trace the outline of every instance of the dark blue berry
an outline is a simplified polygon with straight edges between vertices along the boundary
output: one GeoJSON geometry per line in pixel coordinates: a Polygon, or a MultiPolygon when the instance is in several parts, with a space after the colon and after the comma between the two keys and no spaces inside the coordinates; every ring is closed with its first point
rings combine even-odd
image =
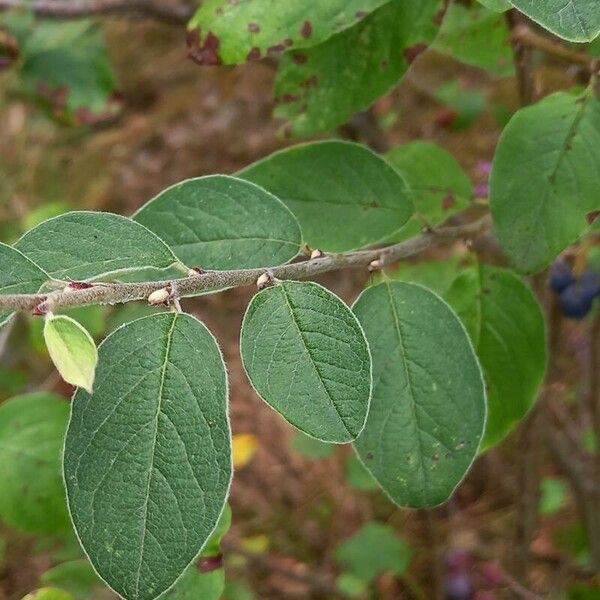
{"type": "Polygon", "coordinates": [[[559,294],[570,285],[575,282],[575,278],[573,274],[571,266],[565,260],[557,260],[552,266],[550,270],[550,279],[549,281],[551,289],[558,294],[559,294]]]}
{"type": "Polygon", "coordinates": [[[577,282],[570,285],[563,290],[560,295],[560,303],[563,313],[568,317],[579,320],[583,319],[590,311],[592,307],[594,297],[589,295],[589,293],[581,282],[577,282]]]}
{"type": "Polygon", "coordinates": [[[448,575],[444,583],[444,594],[445,600],[472,600],[474,597],[474,587],[470,575],[464,572],[455,572],[448,575]]]}
{"type": "Polygon", "coordinates": [[[592,300],[593,300],[600,295],[600,276],[596,272],[588,270],[582,274],[579,280],[579,284],[583,287],[583,293],[592,300]]]}

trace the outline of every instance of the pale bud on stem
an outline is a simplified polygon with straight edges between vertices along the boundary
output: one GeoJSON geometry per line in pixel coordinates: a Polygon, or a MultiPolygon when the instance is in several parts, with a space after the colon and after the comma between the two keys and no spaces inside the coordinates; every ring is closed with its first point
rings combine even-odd
{"type": "Polygon", "coordinates": [[[256,281],[256,285],[259,291],[271,286],[275,283],[275,278],[272,271],[267,271],[260,276],[256,281]]]}
{"type": "Polygon", "coordinates": [[[166,287],[155,291],[151,293],[148,297],[148,305],[155,306],[168,305],[171,298],[171,290],[166,287]]]}
{"type": "Polygon", "coordinates": [[[325,253],[318,249],[314,249],[311,253],[310,258],[312,259],[311,260],[325,257],[325,253]]]}

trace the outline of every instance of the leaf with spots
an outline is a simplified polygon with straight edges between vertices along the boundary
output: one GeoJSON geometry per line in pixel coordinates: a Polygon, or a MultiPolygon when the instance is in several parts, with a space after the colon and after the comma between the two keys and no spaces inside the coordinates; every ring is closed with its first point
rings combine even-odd
{"type": "Polygon", "coordinates": [[[72,413],[65,444],[64,471],[68,500],[74,525],[83,547],[98,573],[108,585],[127,600],[152,600],[172,586],[205,545],[216,527],[226,501],[232,476],[231,435],[227,413],[227,378],[222,357],[214,338],[202,323],[186,314],[160,313],[127,324],[108,336],[100,346],[94,395],[79,389],[73,398],[72,413]]]}
{"type": "Polygon", "coordinates": [[[457,316],[441,298],[419,285],[397,282],[388,282],[369,288],[363,292],[354,305],[353,309],[365,331],[372,352],[374,385],[372,403],[365,428],[354,444],[356,451],[365,466],[392,500],[400,506],[419,508],[432,507],[447,500],[464,477],[477,454],[484,431],[486,416],[486,398],[481,370],[467,333],[457,316]]]}
{"type": "Polygon", "coordinates": [[[343,252],[375,243],[397,231],[406,224],[413,212],[413,208],[410,191],[403,179],[384,159],[363,146],[341,141],[328,141],[298,145],[275,153],[243,170],[240,176],[265,188],[281,199],[290,209],[299,221],[304,240],[310,247],[333,252],[343,252]]]}
{"type": "Polygon", "coordinates": [[[560,37],[573,42],[590,42],[600,34],[600,5],[597,0],[510,0],[511,4],[533,20],[560,37]]]}
{"type": "Polygon", "coordinates": [[[414,60],[435,38],[443,12],[444,0],[423,0],[416,2],[392,0],[353,27],[337,34],[318,46],[286,53],[281,61],[275,86],[275,95],[279,104],[274,115],[289,122],[282,128],[286,135],[296,137],[308,136],[331,130],[350,119],[354,113],[365,109],[396,85],[405,74],[414,60]]]}
{"type": "Polygon", "coordinates": [[[488,393],[488,418],[483,448],[488,449],[502,440],[526,415],[534,405],[546,372],[547,358],[547,346],[544,316],[536,298],[522,279],[507,270],[485,265],[475,265],[465,270],[446,292],[445,297],[466,326],[484,371],[488,393]]]}
{"type": "Polygon", "coordinates": [[[191,57],[202,65],[239,64],[247,61],[280,54],[292,47],[302,48],[321,43],[334,34],[350,27],[390,0],[322,0],[312,4],[308,11],[306,4],[298,0],[283,1],[279,0],[205,0],[189,23],[188,43],[191,57]]]}
{"type": "Polygon", "coordinates": [[[146,269],[164,269],[176,263],[177,259],[167,245],[158,237],[142,225],[128,218],[110,213],[80,211],[63,214],[43,222],[25,234],[16,242],[15,247],[56,279],[90,280],[121,272],[129,272],[146,269]]]}
{"type": "Polygon", "coordinates": [[[231,176],[216,175],[184,181],[165,190],[138,211],[134,219],[155,233],[169,245],[179,260],[188,265],[209,269],[223,270],[275,266],[286,263],[295,257],[300,249],[302,238],[297,220],[287,207],[277,198],[255,184],[231,176]]]}
{"type": "Polygon", "coordinates": [[[444,149],[431,142],[425,141],[415,141],[395,148],[386,154],[386,159],[401,175],[407,183],[412,192],[415,206],[415,213],[404,227],[390,238],[399,241],[418,235],[424,226],[435,227],[469,206],[473,196],[473,188],[470,179],[454,156],[444,149]]]}
{"type": "MultiPolygon", "coordinates": [[[[50,276],[37,265],[20,252],[10,246],[0,243],[0,291],[3,295],[16,294],[28,294],[37,293],[40,289],[42,285],[50,280],[50,276]]],[[[10,319],[12,313],[0,311],[0,327],[10,319]]]]}
{"type": "Polygon", "coordinates": [[[0,519],[10,526],[29,533],[44,534],[62,534],[70,530],[63,485],[60,473],[60,463],[64,436],[67,426],[69,406],[64,398],[51,393],[35,393],[12,398],[0,405],[0,479],[2,483],[2,493],[0,497],[0,519]]]}
{"type": "Polygon", "coordinates": [[[322,441],[334,443],[346,443],[354,440],[363,428],[369,407],[371,392],[371,362],[368,346],[358,321],[348,307],[336,296],[318,284],[287,281],[279,283],[258,293],[250,303],[242,325],[240,347],[244,367],[253,386],[260,397],[293,425],[305,433],[322,441]]]}
{"type": "Polygon", "coordinates": [[[490,191],[491,208],[495,231],[504,250],[516,268],[527,273],[539,271],[546,267],[568,246],[589,230],[588,214],[600,208],[600,102],[588,91],[581,96],[561,92],[550,96],[538,103],[517,112],[503,132],[494,158],[490,191]]]}

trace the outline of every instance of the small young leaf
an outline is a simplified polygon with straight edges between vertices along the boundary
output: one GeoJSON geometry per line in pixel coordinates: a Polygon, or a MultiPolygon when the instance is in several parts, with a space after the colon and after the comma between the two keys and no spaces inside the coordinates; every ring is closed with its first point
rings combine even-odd
{"type": "Polygon", "coordinates": [[[390,0],[356,25],[332,37],[323,43],[307,49],[293,50],[282,57],[275,85],[275,95],[279,103],[274,115],[289,122],[282,128],[285,136],[304,137],[331,130],[351,119],[354,113],[366,109],[399,82],[418,55],[423,52],[436,36],[444,6],[443,0],[390,0]]]}
{"type": "MultiPolygon", "coordinates": [[[[0,242],[0,294],[21,294],[34,293],[38,292],[42,285],[50,279],[50,276],[37,265],[17,250],[0,242]]],[[[0,327],[10,318],[12,313],[0,311],[0,327]]]]}
{"type": "Polygon", "coordinates": [[[208,65],[223,64],[238,64],[268,56],[277,56],[292,47],[305,47],[320,43],[335,33],[346,29],[389,0],[326,0],[315,3],[308,12],[303,4],[298,2],[274,2],[270,0],[253,0],[242,2],[233,2],[226,0],[205,0],[189,23],[190,55],[199,63],[208,65]]]}
{"type": "Polygon", "coordinates": [[[491,179],[491,206],[495,229],[503,249],[517,268],[525,272],[539,271],[550,264],[559,253],[589,229],[586,215],[600,208],[600,172],[597,154],[589,150],[600,147],[600,103],[589,92],[580,97],[561,92],[548,97],[535,105],[522,109],[511,119],[500,140],[496,153],[491,179]]]}
{"type": "Polygon", "coordinates": [[[372,351],[374,381],[373,400],[365,428],[354,444],[359,457],[387,494],[397,505],[418,508],[435,506],[447,500],[465,475],[477,454],[484,431],[486,415],[486,401],[482,373],[467,333],[458,318],[444,301],[424,287],[409,283],[389,282],[372,287],[363,292],[354,305],[354,309],[364,329],[372,351]]]}
{"type": "Polygon", "coordinates": [[[575,42],[590,42],[600,34],[600,8],[596,0],[545,0],[510,0],[511,4],[533,20],[563,39],[575,42]]]}
{"type": "Polygon", "coordinates": [[[318,284],[287,281],[279,283],[258,293],[251,301],[243,321],[240,345],[243,364],[250,380],[259,396],[293,425],[307,434],[320,440],[333,443],[344,443],[354,440],[363,428],[370,403],[371,387],[371,362],[368,346],[361,328],[353,314],[339,298],[318,284]]]}
{"type": "Polygon", "coordinates": [[[75,320],[65,315],[51,315],[46,318],[44,328],[44,339],[50,356],[61,377],[69,384],[83,388],[91,394],[93,389],[95,370],[98,358],[96,346],[93,339],[86,329],[75,320]]]}
{"type": "Polygon", "coordinates": [[[243,170],[240,176],[267,189],[281,199],[291,210],[299,221],[305,242],[313,248],[334,252],[343,252],[375,243],[398,230],[404,225],[413,213],[413,208],[410,191],[401,176],[382,158],[361,145],[338,141],[328,141],[298,145],[275,153],[243,170]]]}
{"type": "Polygon", "coordinates": [[[67,426],[69,407],[64,398],[48,393],[40,393],[14,397],[0,405],[0,478],[3,490],[0,496],[0,518],[9,525],[26,532],[52,534],[61,533],[70,529],[62,481],[60,474],[60,460],[64,436],[67,426]]]}
{"type": "Polygon", "coordinates": [[[78,211],[64,214],[46,221],[23,235],[15,244],[16,248],[56,279],[88,280],[124,271],[133,271],[147,268],[164,269],[178,261],[166,244],[153,233],[140,224],[125,217],[109,213],[78,211]]]}
{"type": "Polygon", "coordinates": [[[214,338],[201,322],[186,314],[161,313],[129,323],[108,336],[99,348],[99,357],[94,396],[79,389],[73,398],[72,413],[65,445],[64,469],[68,500],[74,525],[82,544],[99,575],[126,600],[152,600],[171,587],[207,542],[218,522],[228,494],[232,474],[231,455],[231,436],[227,413],[227,379],[222,357],[214,338]]]}
{"type": "Polygon", "coordinates": [[[223,175],[215,175],[185,181],[168,188],[139,210],[133,218],[163,239],[183,263],[208,269],[225,270],[240,268],[267,267],[284,264],[296,256],[300,249],[302,238],[298,222],[288,208],[272,194],[247,181],[223,175]]]}
{"type": "Polygon", "coordinates": [[[386,572],[398,576],[403,574],[409,566],[412,555],[412,551],[406,542],[395,534],[394,530],[389,526],[375,522],[370,522],[365,525],[352,537],[341,545],[336,552],[336,559],[342,564],[354,575],[364,582],[370,583],[386,572]]]}
{"type": "Polygon", "coordinates": [[[391,237],[399,241],[418,235],[426,224],[433,227],[442,223],[450,217],[463,210],[470,204],[473,194],[473,189],[471,181],[454,156],[444,149],[428,141],[418,141],[399,146],[387,153],[386,159],[402,176],[412,191],[415,208],[415,213],[404,227],[391,237]]]}
{"type": "Polygon", "coordinates": [[[526,415],[534,404],[545,376],[547,360],[547,349],[545,325],[543,313],[534,295],[523,281],[509,271],[491,266],[477,265],[464,271],[455,281],[444,296],[466,326],[484,371],[488,392],[488,417],[483,448],[488,449],[503,439],[526,415]]]}

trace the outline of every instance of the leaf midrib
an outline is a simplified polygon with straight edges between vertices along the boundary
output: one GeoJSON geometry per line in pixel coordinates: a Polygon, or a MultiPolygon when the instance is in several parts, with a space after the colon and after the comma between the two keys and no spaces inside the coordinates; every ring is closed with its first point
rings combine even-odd
{"type": "Polygon", "coordinates": [[[145,544],[147,533],[147,522],[151,483],[153,478],[154,463],[159,419],[162,409],[163,393],[167,367],[169,363],[169,357],[171,349],[173,335],[178,314],[174,314],[172,323],[166,337],[166,344],[165,353],[161,369],[158,396],[158,401],[156,413],[154,418],[155,422],[148,479],[146,490],[143,520],[142,535],[139,563],[136,578],[136,590],[135,597],[139,599],[139,589],[141,573],[141,569],[143,561],[145,544]]]}

